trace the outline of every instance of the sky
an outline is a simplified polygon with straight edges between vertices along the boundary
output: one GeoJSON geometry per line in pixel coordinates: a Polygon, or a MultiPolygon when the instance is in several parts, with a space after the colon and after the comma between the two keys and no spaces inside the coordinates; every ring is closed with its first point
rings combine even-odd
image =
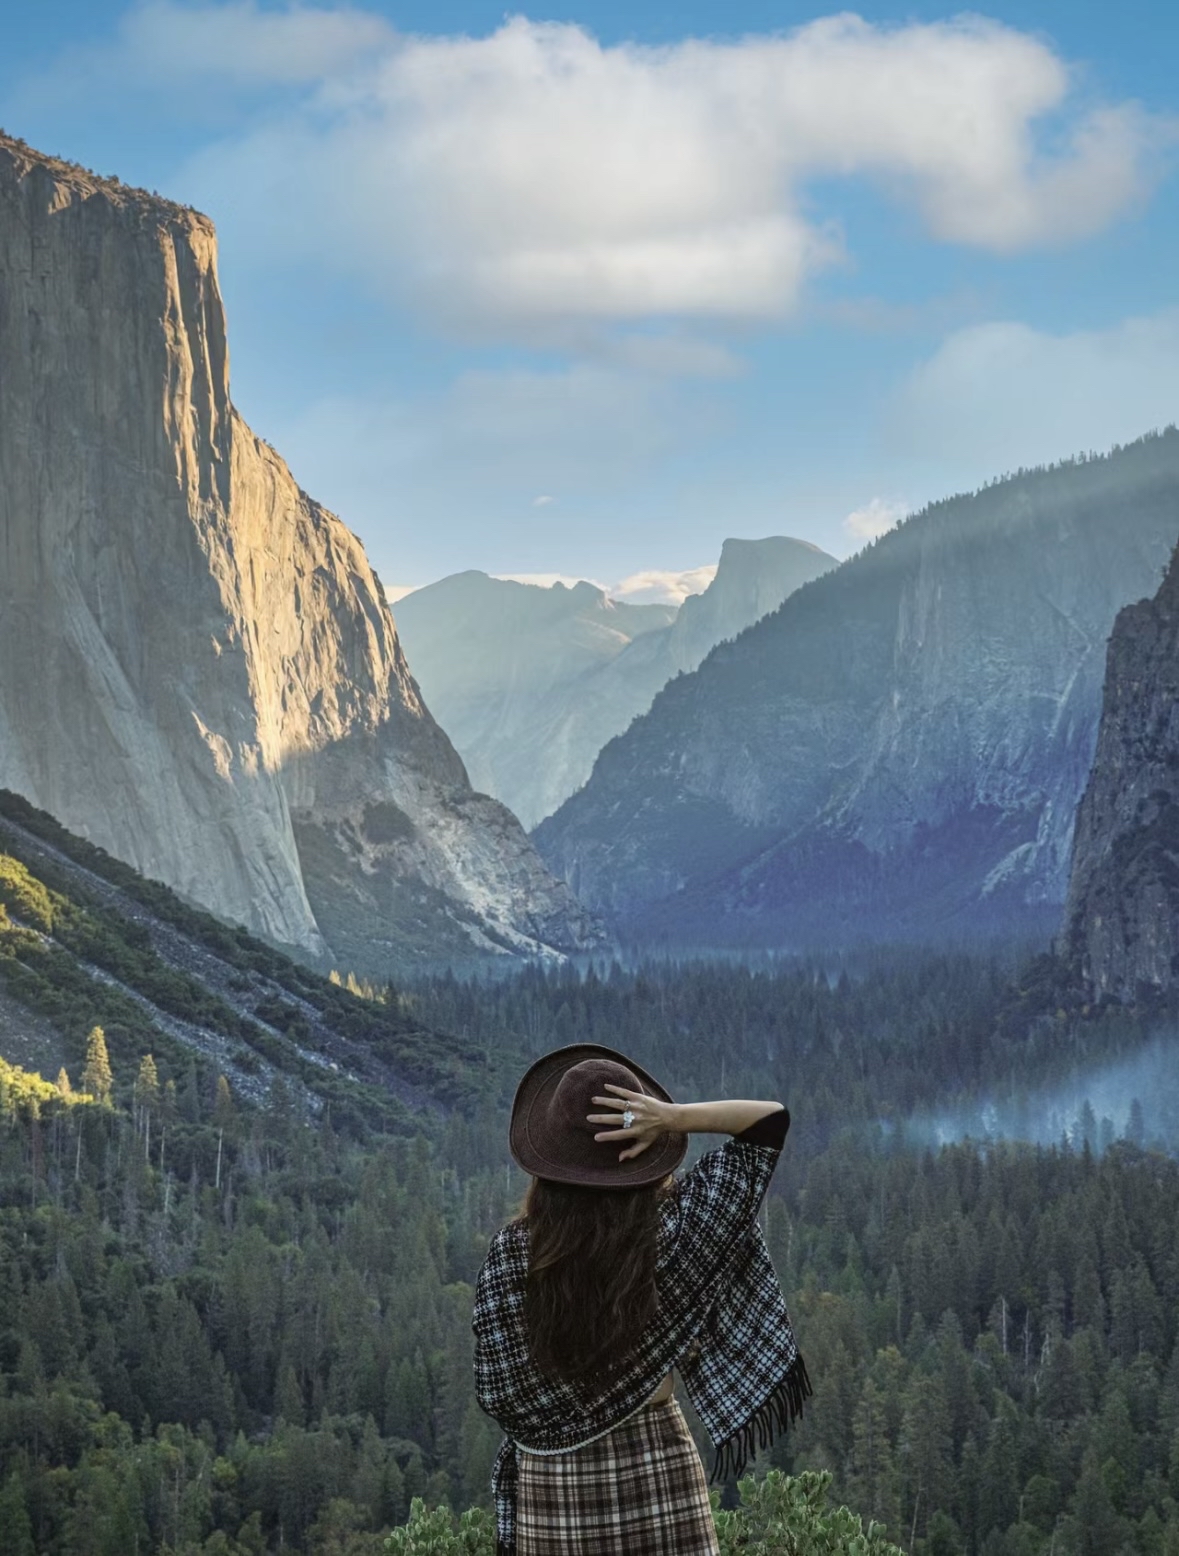
{"type": "Polygon", "coordinates": [[[1123,442],[1179,419],[1179,25],[1157,0],[1014,0],[968,14],[924,1],[843,11],[762,0],[549,3],[516,13],[480,0],[359,0],[355,3],[1,0],[0,126],[40,148],[202,208],[218,225],[235,403],[254,429],[282,451],[299,483],[355,529],[391,593],[470,567],[511,576],[589,578],[639,599],[698,586],[727,536],[795,535],[845,557],[915,507],[1017,468],[1123,442]]]}

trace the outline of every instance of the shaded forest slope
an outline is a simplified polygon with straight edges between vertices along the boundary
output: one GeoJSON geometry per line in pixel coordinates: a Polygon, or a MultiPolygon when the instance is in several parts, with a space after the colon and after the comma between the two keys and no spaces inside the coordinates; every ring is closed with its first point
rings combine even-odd
{"type": "Polygon", "coordinates": [[[302,1109],[317,1117],[327,1108],[341,1126],[370,1127],[475,1099],[496,1078],[487,1055],[468,1043],[425,1028],[402,1013],[395,992],[382,990],[382,1000],[367,999],[291,960],[243,930],[232,929],[62,828],[17,796],[0,792],[0,1051],[55,1073],[58,1063],[77,1071],[89,1028],[103,1026],[113,1056],[127,1070],[145,1052],[169,1056],[181,1074],[226,1075],[236,1096],[263,1104],[277,1078],[294,1091],[302,1109]]]}

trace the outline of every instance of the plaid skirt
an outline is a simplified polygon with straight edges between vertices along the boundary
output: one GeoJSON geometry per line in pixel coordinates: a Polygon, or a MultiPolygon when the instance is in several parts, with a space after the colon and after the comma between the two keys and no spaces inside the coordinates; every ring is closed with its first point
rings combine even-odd
{"type": "Polygon", "coordinates": [[[678,1403],[673,1396],[663,1403],[647,1406],[606,1435],[578,1449],[551,1456],[518,1451],[516,1556],[718,1556],[719,1550],[702,1463],[678,1403]]]}

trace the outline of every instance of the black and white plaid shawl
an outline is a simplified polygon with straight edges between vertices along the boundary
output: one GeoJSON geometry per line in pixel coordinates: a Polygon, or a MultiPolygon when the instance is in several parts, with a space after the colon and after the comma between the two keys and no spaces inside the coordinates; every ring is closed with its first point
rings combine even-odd
{"type": "Polygon", "coordinates": [[[736,1138],[703,1156],[661,1203],[657,1265],[660,1308],[641,1336],[629,1362],[595,1398],[540,1371],[531,1360],[523,1315],[529,1249],[525,1222],[513,1221],[496,1233],[477,1281],[474,1313],[476,1394],[480,1406],[507,1434],[492,1471],[500,1556],[514,1556],[516,1448],[538,1453],[566,1452],[602,1437],[643,1406],[672,1367],[676,1368],[717,1452],[713,1479],[742,1474],[747,1458],[798,1415],[811,1390],[757,1215],[780,1152],[777,1148],[736,1138]]]}

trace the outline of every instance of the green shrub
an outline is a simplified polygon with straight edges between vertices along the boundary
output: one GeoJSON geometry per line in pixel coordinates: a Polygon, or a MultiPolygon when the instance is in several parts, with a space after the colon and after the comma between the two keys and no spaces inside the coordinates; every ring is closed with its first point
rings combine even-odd
{"type": "MultiPolygon", "coordinates": [[[[795,1478],[773,1469],[761,1480],[750,1476],[739,1482],[740,1507],[730,1511],[719,1511],[719,1493],[713,1493],[713,1509],[722,1556],[903,1556],[899,1549],[886,1540],[882,1527],[871,1523],[865,1531],[860,1518],[844,1506],[830,1511],[825,1505],[832,1476],[828,1473],[806,1472],[795,1478]]],[[[458,1517],[443,1506],[428,1510],[421,1498],[413,1498],[408,1524],[392,1532],[384,1546],[389,1556],[495,1556],[494,1518],[482,1509],[470,1509],[458,1517]]]]}
{"type": "Polygon", "coordinates": [[[31,925],[42,934],[51,934],[54,929],[54,905],[49,893],[41,882],[32,876],[20,861],[4,853],[0,853],[0,900],[13,915],[31,925]]]}
{"type": "Polygon", "coordinates": [[[493,1515],[481,1509],[469,1509],[457,1517],[445,1506],[427,1510],[422,1498],[413,1498],[411,1505],[409,1521],[406,1525],[392,1532],[384,1545],[388,1556],[495,1556],[495,1527],[493,1515]]]}
{"type": "Polygon", "coordinates": [[[795,1478],[773,1469],[760,1481],[751,1476],[739,1482],[740,1507],[731,1511],[718,1511],[714,1493],[714,1513],[722,1556],[834,1556],[903,1556],[898,1547],[888,1542],[882,1527],[871,1522],[865,1532],[860,1518],[844,1506],[830,1511],[825,1505],[832,1476],[827,1472],[805,1472],[795,1478]]]}

